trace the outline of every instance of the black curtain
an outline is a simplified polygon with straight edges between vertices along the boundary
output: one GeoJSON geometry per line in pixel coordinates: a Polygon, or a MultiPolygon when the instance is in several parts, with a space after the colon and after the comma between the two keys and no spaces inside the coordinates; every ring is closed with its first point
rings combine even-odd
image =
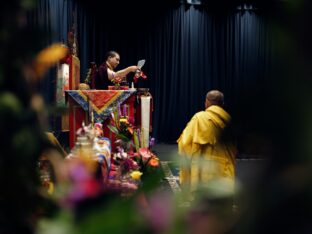
{"type": "MultiPolygon", "coordinates": [[[[41,32],[43,36],[42,41],[42,47],[48,46],[53,43],[60,42],[66,43],[67,39],[67,33],[71,28],[74,22],[77,22],[77,5],[75,1],[59,0],[38,0],[36,9],[28,13],[28,23],[32,25],[41,32]]],[[[55,99],[56,70],[51,70],[42,81],[39,88],[41,91],[47,103],[54,103],[55,99]]]]}
{"type": "MultiPolygon", "coordinates": [[[[234,8],[214,11],[207,6],[195,6],[176,3],[172,4],[154,3],[150,6],[145,3],[135,4],[135,2],[126,4],[122,7],[115,3],[106,4],[106,7],[101,7],[94,1],[86,1],[41,0],[39,11],[38,15],[53,32],[59,32],[52,37],[60,41],[64,39],[74,19],[77,27],[77,34],[79,50],[79,57],[81,61],[81,76],[82,82],[91,61],[95,61],[98,65],[103,62],[105,53],[109,50],[117,50],[121,56],[121,62],[119,68],[135,64],[139,59],[146,58],[146,63],[143,69],[149,79],[139,81],[137,87],[149,87],[153,98],[154,107],[153,118],[153,134],[158,142],[175,142],[181,132],[191,117],[196,112],[204,109],[204,101],[207,91],[211,89],[218,89],[224,92],[226,100],[226,108],[235,116],[236,108],[242,103],[241,94],[252,87],[269,82],[269,75],[271,52],[271,36],[267,18],[259,11],[234,8]]],[[[42,88],[50,95],[54,88],[52,83],[55,78],[51,77],[42,88]]],[[[128,80],[132,81],[132,74],[128,74],[128,80]]]]}

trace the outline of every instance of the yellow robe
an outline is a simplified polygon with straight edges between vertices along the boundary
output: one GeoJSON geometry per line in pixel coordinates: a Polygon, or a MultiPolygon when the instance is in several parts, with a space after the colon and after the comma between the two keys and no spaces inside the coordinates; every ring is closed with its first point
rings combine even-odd
{"type": "Polygon", "coordinates": [[[182,187],[186,187],[193,191],[197,190],[198,186],[207,182],[212,179],[223,178],[230,178],[234,180],[235,172],[235,162],[236,148],[232,145],[224,143],[219,140],[222,132],[231,119],[230,115],[223,109],[219,106],[213,105],[208,108],[204,111],[199,112],[194,115],[183,131],[178,140],[179,153],[183,158],[180,170],[180,182],[182,187]]]}

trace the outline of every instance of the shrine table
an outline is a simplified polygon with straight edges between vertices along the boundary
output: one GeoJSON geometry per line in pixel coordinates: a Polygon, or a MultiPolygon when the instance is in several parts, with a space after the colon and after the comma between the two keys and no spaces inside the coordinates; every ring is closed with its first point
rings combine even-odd
{"type": "Polygon", "coordinates": [[[74,146],[76,139],[76,133],[79,128],[81,128],[83,121],[86,124],[90,123],[91,119],[90,118],[92,111],[94,118],[94,122],[102,122],[104,127],[104,136],[105,136],[111,139],[113,144],[114,139],[111,138],[113,137],[107,126],[114,106],[119,105],[126,105],[127,115],[131,124],[135,125],[135,109],[136,91],[128,90],[67,90],[66,93],[66,99],[69,104],[69,143],[70,149],[74,146]]]}

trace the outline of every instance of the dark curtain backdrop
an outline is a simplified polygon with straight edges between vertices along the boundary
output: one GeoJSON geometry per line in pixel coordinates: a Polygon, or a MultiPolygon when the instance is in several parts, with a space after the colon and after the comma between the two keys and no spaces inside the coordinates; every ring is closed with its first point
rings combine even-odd
{"type": "MultiPolygon", "coordinates": [[[[35,11],[29,12],[28,17],[29,24],[33,24],[33,26],[39,28],[42,34],[46,36],[42,38],[42,42],[43,46],[47,46],[52,43],[59,42],[67,42],[67,34],[73,23],[76,21],[77,17],[76,11],[77,5],[74,1],[60,0],[37,0],[37,7],[35,11]]],[[[56,71],[53,68],[41,83],[39,87],[47,103],[54,103],[55,99],[56,72],[56,71]]]]}
{"type": "MultiPolygon", "coordinates": [[[[236,109],[242,103],[241,94],[250,88],[269,81],[269,75],[271,55],[271,37],[268,21],[261,11],[227,9],[214,11],[205,6],[193,6],[176,3],[172,4],[154,3],[150,6],[145,5],[125,4],[122,8],[116,3],[101,7],[94,1],[89,2],[68,0],[40,0],[38,8],[32,15],[31,22],[44,28],[51,34],[47,42],[67,40],[66,34],[75,21],[81,64],[81,79],[84,80],[90,62],[102,63],[106,52],[111,49],[119,52],[121,56],[120,68],[136,64],[137,60],[145,58],[146,63],[142,70],[148,75],[148,80],[141,80],[136,86],[141,87],[149,87],[153,98],[154,107],[153,118],[153,134],[158,142],[175,142],[181,132],[194,113],[204,109],[204,101],[207,91],[211,89],[219,89],[225,93],[226,109],[235,116],[236,109]]],[[[53,103],[55,75],[49,73],[41,88],[49,103],[53,103]]],[[[128,74],[128,80],[132,81],[132,74],[128,74]]]]}

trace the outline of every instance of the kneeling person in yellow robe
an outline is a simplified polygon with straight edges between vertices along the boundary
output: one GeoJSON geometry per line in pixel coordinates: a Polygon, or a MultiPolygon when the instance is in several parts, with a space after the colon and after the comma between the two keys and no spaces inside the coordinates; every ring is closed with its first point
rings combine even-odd
{"type": "Polygon", "coordinates": [[[207,92],[205,104],[206,111],[201,111],[195,114],[185,128],[178,140],[179,153],[182,157],[182,162],[180,170],[180,181],[182,188],[186,189],[190,192],[196,191],[201,185],[206,183],[213,179],[226,178],[231,178],[234,183],[235,169],[235,161],[236,149],[233,144],[223,141],[221,136],[225,128],[229,123],[231,119],[230,115],[222,108],[224,98],[223,93],[217,90],[207,92]]]}

